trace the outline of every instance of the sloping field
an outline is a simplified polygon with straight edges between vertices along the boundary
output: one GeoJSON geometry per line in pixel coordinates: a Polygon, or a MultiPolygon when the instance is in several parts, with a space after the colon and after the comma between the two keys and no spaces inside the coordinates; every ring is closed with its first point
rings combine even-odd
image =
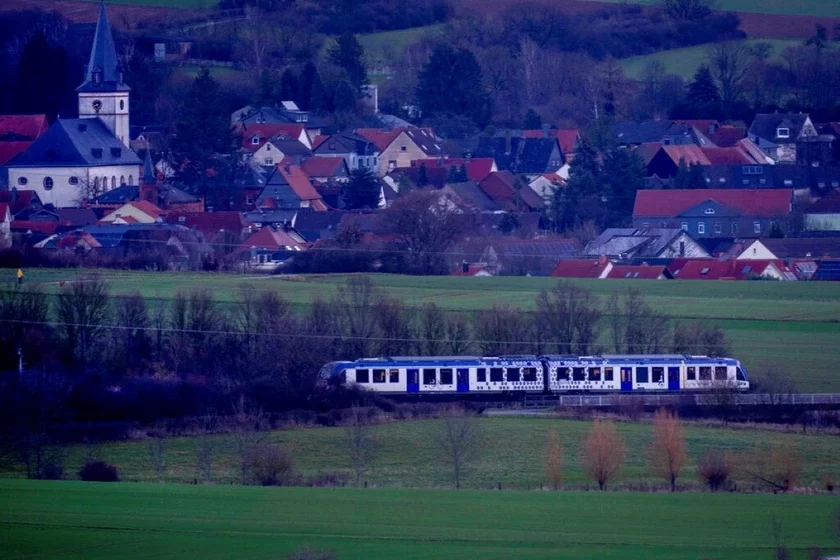
{"type": "MultiPolygon", "coordinates": [[[[809,392],[840,392],[840,304],[840,283],[796,282],[635,281],[627,280],[581,280],[574,283],[591,290],[604,300],[614,293],[623,293],[631,287],[640,290],[654,308],[676,319],[700,319],[720,324],[732,343],[734,356],[744,362],[752,377],[758,379],[771,370],[787,373],[794,379],[799,390],[809,392]]],[[[470,313],[486,309],[497,303],[533,310],[536,294],[557,284],[557,279],[511,277],[479,278],[372,275],[373,280],[391,295],[402,298],[409,307],[416,307],[432,302],[446,310],[470,313]]],[[[320,275],[295,277],[184,273],[156,273],[121,271],[103,271],[103,276],[112,282],[112,292],[125,294],[138,291],[147,297],[171,299],[178,290],[202,286],[209,287],[220,302],[232,302],[237,286],[250,284],[257,288],[274,290],[295,304],[306,305],[316,297],[329,299],[346,279],[346,275],[320,275]]],[[[44,282],[51,291],[58,291],[60,282],[76,279],[78,271],[67,269],[32,270],[26,272],[26,282],[44,282]]],[[[14,269],[2,269],[0,273],[0,285],[13,281],[14,269]]]]}
{"type": "Polygon", "coordinates": [[[99,559],[198,558],[252,559],[281,558],[304,547],[328,550],[341,560],[426,558],[469,559],[539,559],[560,558],[709,560],[773,558],[773,519],[781,520],[788,546],[804,559],[809,548],[838,549],[832,526],[837,500],[827,496],[583,493],[375,490],[230,487],[1,481],[0,486],[0,529],[4,558],[72,558],[99,559]]]}
{"type": "MultiPolygon", "coordinates": [[[[201,16],[201,10],[215,7],[217,2],[213,0],[110,0],[107,6],[109,21],[115,28],[123,29],[145,21],[154,20],[159,23],[163,21],[170,23],[201,16]]],[[[98,17],[99,1],[61,0],[1,0],[0,11],[13,11],[37,8],[46,11],[56,11],[73,23],[94,23],[98,17]]]]}

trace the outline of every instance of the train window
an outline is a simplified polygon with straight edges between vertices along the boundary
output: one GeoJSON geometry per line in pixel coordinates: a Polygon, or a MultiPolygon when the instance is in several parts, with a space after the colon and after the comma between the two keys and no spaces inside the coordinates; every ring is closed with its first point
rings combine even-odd
{"type": "Polygon", "coordinates": [[[399,381],[399,370],[397,369],[390,369],[389,372],[389,382],[392,383],[398,383],[399,381]]]}
{"type": "Polygon", "coordinates": [[[648,367],[636,367],[636,379],[637,383],[647,383],[649,378],[648,373],[648,367]]]}
{"type": "Polygon", "coordinates": [[[727,366],[716,366],[714,373],[715,380],[727,380],[727,366]]]}
{"type": "Polygon", "coordinates": [[[504,382],[504,372],[503,368],[490,368],[490,382],[504,382]]]}
{"type": "Polygon", "coordinates": [[[614,380],[614,376],[613,369],[612,367],[605,367],[604,370],[604,380],[607,381],[612,381],[614,380]]]}
{"type": "Polygon", "coordinates": [[[557,380],[569,380],[569,368],[565,367],[557,367],[556,372],[557,380]]]}
{"type": "Polygon", "coordinates": [[[740,367],[736,369],[736,379],[739,381],[746,381],[746,377],[742,369],[740,367]]]}
{"type": "Polygon", "coordinates": [[[369,369],[356,369],[356,383],[369,383],[369,369]]]}
{"type": "Polygon", "coordinates": [[[534,367],[527,367],[523,369],[523,382],[537,382],[537,369],[534,367]]]}
{"type": "Polygon", "coordinates": [[[440,370],[440,383],[446,385],[451,385],[453,382],[453,370],[449,368],[444,368],[440,370]]]}
{"type": "Polygon", "coordinates": [[[572,371],[572,381],[584,381],[586,377],[585,368],[581,367],[574,367],[572,371]]]}
{"type": "Polygon", "coordinates": [[[694,366],[690,366],[688,367],[687,368],[687,380],[695,380],[696,378],[696,369],[694,366]]]}
{"type": "Polygon", "coordinates": [[[436,383],[436,369],[423,369],[423,383],[427,385],[436,383]]]}
{"type": "Polygon", "coordinates": [[[592,381],[601,381],[601,368],[597,367],[592,367],[590,368],[589,369],[589,380],[592,381]]]}
{"type": "Polygon", "coordinates": [[[480,382],[486,382],[486,369],[484,368],[477,368],[476,373],[477,371],[477,381],[480,382]]]}
{"type": "Polygon", "coordinates": [[[658,383],[664,382],[664,367],[651,367],[652,377],[652,381],[658,383]]]}
{"type": "Polygon", "coordinates": [[[386,379],[386,370],[382,369],[373,369],[373,383],[385,383],[386,379]]]}
{"type": "Polygon", "coordinates": [[[711,380],[711,367],[706,367],[703,366],[699,367],[699,379],[702,381],[706,381],[711,380]]]}
{"type": "Polygon", "coordinates": [[[516,367],[506,367],[507,379],[508,382],[520,382],[520,368],[516,367]]]}

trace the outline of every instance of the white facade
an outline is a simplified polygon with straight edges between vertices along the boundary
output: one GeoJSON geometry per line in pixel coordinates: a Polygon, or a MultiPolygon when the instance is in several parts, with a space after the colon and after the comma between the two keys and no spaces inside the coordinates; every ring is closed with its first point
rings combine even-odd
{"type": "Polygon", "coordinates": [[[79,92],[79,118],[99,118],[126,147],[129,143],[129,91],[118,91],[116,92],[79,92]]]}
{"type": "Polygon", "coordinates": [[[759,240],[754,240],[744,249],[742,253],[736,256],[736,259],[741,260],[774,260],[778,258],[759,240]]]}
{"type": "Polygon", "coordinates": [[[138,182],[140,167],[135,165],[83,167],[29,167],[9,168],[9,186],[21,189],[34,190],[44,205],[51,204],[57,208],[78,206],[81,200],[87,195],[104,193],[123,184],[134,185],[138,182]]]}
{"type": "Polygon", "coordinates": [[[827,214],[806,214],[805,217],[806,229],[812,230],[831,231],[840,231],[840,214],[827,214]]]}

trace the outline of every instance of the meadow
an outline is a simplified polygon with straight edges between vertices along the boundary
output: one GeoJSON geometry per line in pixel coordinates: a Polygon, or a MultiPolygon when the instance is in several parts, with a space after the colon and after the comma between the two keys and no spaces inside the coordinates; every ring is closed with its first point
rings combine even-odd
{"type": "MultiPolygon", "coordinates": [[[[535,489],[546,483],[542,457],[549,430],[556,429],[565,454],[564,487],[572,489],[591,487],[592,482],[579,465],[578,452],[592,422],[541,417],[486,416],[477,418],[475,426],[480,450],[465,470],[462,487],[476,489],[535,489]]],[[[840,445],[837,435],[789,433],[754,429],[712,427],[690,422],[684,426],[689,459],[678,482],[681,488],[700,489],[701,485],[696,475],[696,460],[711,450],[731,454],[745,467],[754,464],[750,454],[767,446],[791,451],[799,455],[804,467],[801,478],[802,485],[822,490],[826,479],[840,481],[840,465],[837,461],[840,445]]],[[[451,467],[438,442],[442,421],[435,419],[381,423],[372,427],[377,449],[369,471],[362,479],[371,486],[395,488],[449,488],[453,487],[451,467]]],[[[173,437],[166,440],[164,452],[166,467],[162,477],[158,477],[151,463],[148,440],[113,442],[93,447],[78,445],[66,449],[65,474],[72,479],[88,457],[100,458],[118,466],[123,481],[191,483],[197,478],[200,437],[173,437]]],[[[279,445],[293,457],[296,470],[306,479],[329,473],[339,473],[351,480],[344,427],[299,427],[264,433],[264,441],[279,445]]],[[[651,423],[618,423],[617,427],[628,448],[627,458],[614,484],[624,488],[665,487],[665,481],[650,475],[647,459],[652,433],[651,423]]],[[[213,481],[219,484],[240,483],[239,461],[233,436],[221,434],[208,436],[215,451],[213,481]]],[[[736,470],[732,478],[744,490],[761,489],[745,471],[736,470]]],[[[19,466],[0,472],[0,477],[23,477],[23,469],[19,466]]]]}
{"type": "Polygon", "coordinates": [[[148,558],[281,558],[304,547],[329,551],[338,559],[467,558],[473,560],[570,558],[687,560],[762,559],[774,557],[773,520],[781,522],[784,540],[796,559],[806,559],[809,548],[818,547],[826,552],[839,549],[833,526],[838,500],[832,496],[511,492],[410,490],[278,488],[60,482],[0,481],[0,556],[11,559],[41,557],[84,558],[88,560],[148,558]]]}
{"type": "MultiPolygon", "coordinates": [[[[724,11],[782,15],[795,15],[829,17],[837,17],[840,12],[840,7],[835,0],[802,0],[795,2],[784,0],[717,0],[714,4],[714,9],[724,11]]],[[[603,3],[613,3],[649,5],[655,5],[660,0],[579,0],[584,2],[603,3]]]]}
{"type": "MultiPolygon", "coordinates": [[[[741,282],[606,280],[574,280],[573,283],[591,290],[604,301],[614,293],[623,293],[632,288],[640,290],[655,309],[675,319],[697,319],[719,324],[725,331],[732,346],[732,355],[741,360],[754,380],[760,380],[772,370],[789,375],[798,389],[804,392],[840,392],[840,344],[840,284],[808,282],[741,282]]],[[[156,273],[102,270],[102,276],[110,281],[112,293],[125,295],[136,291],[148,298],[171,299],[177,291],[202,286],[211,289],[218,302],[231,303],[238,287],[248,283],[259,290],[274,290],[294,304],[305,305],[317,297],[328,300],[346,280],[346,275],[278,276],[189,273],[156,273]]],[[[445,310],[469,313],[487,309],[497,302],[529,311],[534,309],[536,294],[557,284],[554,278],[500,277],[492,278],[428,277],[372,275],[373,281],[390,295],[401,298],[411,308],[433,302],[445,310]]],[[[81,272],[71,269],[32,269],[26,271],[26,282],[40,282],[55,293],[60,283],[76,279],[81,272]]],[[[12,283],[15,270],[0,270],[0,284],[12,283]]]]}

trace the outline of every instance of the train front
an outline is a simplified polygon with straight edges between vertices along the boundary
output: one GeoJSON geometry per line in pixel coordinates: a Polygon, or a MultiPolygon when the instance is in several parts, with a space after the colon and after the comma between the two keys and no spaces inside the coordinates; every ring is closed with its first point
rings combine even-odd
{"type": "Polygon", "coordinates": [[[329,390],[338,388],[346,385],[346,375],[345,371],[351,362],[344,361],[328,362],[322,367],[319,373],[319,384],[329,390]]]}

